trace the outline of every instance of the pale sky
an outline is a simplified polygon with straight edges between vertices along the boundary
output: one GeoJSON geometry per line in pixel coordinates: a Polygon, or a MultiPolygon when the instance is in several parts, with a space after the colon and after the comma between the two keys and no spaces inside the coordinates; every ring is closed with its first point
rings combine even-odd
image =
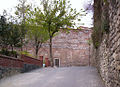
{"type": "MultiPolygon", "coordinates": [[[[8,13],[14,14],[15,9],[14,11],[15,6],[17,6],[18,2],[18,0],[0,0],[0,14],[2,14],[4,9],[7,10],[8,13]]],[[[91,0],[70,0],[71,4],[72,4],[72,8],[76,8],[79,12],[81,10],[79,9],[84,9],[84,5],[89,1],[91,0]]],[[[89,27],[92,27],[91,23],[92,25],[92,20],[91,19],[93,16],[92,12],[89,12],[87,15],[81,18],[81,23],[83,23],[85,24],[81,26],[89,27]]],[[[40,0],[29,0],[27,1],[31,1],[36,4],[38,5],[40,4],[36,2],[40,0]]]]}

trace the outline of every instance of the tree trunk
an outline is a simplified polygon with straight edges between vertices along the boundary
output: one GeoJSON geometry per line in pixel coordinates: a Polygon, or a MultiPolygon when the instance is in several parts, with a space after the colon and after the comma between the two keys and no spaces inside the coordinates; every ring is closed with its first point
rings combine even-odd
{"type": "Polygon", "coordinates": [[[36,47],[36,59],[38,55],[38,52],[39,48],[37,44],[36,47]]]}
{"type": "Polygon", "coordinates": [[[50,49],[49,47],[50,55],[50,59],[51,64],[52,68],[54,65],[52,53],[52,36],[50,36],[50,44],[49,45],[50,49]]]}
{"type": "Polygon", "coordinates": [[[14,49],[12,45],[11,47],[12,49],[12,53],[14,49]]]}
{"type": "Polygon", "coordinates": [[[21,51],[23,51],[23,40],[21,36],[20,40],[21,38],[21,51]]]}

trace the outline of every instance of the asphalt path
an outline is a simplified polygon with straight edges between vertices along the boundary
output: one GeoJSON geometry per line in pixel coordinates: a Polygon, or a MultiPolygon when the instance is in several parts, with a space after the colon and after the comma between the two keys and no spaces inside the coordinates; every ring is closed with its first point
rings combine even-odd
{"type": "Polygon", "coordinates": [[[103,85],[103,81],[100,78],[99,73],[98,75],[96,68],[92,67],[91,67],[85,66],[87,67],[70,67],[54,68],[45,68],[39,69],[26,73],[20,74],[4,79],[3,78],[0,82],[0,87],[106,87],[103,85]]]}

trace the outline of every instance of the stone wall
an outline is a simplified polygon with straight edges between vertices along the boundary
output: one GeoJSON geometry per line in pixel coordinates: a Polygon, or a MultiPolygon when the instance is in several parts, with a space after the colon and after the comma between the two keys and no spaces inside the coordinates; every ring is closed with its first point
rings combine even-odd
{"type": "Polygon", "coordinates": [[[102,41],[100,45],[97,50],[94,47],[92,57],[94,61],[93,65],[96,65],[98,69],[101,76],[105,82],[106,86],[109,87],[120,87],[120,0],[108,0],[109,6],[109,24],[110,28],[109,29],[109,33],[104,33],[103,36],[102,41]]]}

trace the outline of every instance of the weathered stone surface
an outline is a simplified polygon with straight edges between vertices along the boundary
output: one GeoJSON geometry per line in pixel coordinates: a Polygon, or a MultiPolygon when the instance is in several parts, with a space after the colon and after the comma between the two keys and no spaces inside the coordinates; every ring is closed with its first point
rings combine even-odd
{"type": "Polygon", "coordinates": [[[23,67],[21,72],[28,72],[35,69],[42,68],[40,66],[32,64],[24,64],[24,67],[23,67]]]}
{"type": "Polygon", "coordinates": [[[16,68],[6,67],[8,68],[4,67],[0,67],[0,80],[1,78],[5,78],[9,76],[10,76],[21,73],[21,68],[16,68]]]}
{"type": "Polygon", "coordinates": [[[120,1],[118,0],[108,0],[109,2],[109,19],[110,23],[109,21],[110,29],[108,30],[110,30],[109,34],[104,34],[102,40],[102,42],[99,48],[97,49],[93,49],[93,52],[92,57],[94,61],[95,59],[96,64],[93,65],[97,65],[99,71],[101,76],[105,82],[106,86],[109,87],[120,87],[120,14],[119,16],[120,12],[120,1]],[[106,41],[109,41],[109,43],[106,43],[106,41]]]}

